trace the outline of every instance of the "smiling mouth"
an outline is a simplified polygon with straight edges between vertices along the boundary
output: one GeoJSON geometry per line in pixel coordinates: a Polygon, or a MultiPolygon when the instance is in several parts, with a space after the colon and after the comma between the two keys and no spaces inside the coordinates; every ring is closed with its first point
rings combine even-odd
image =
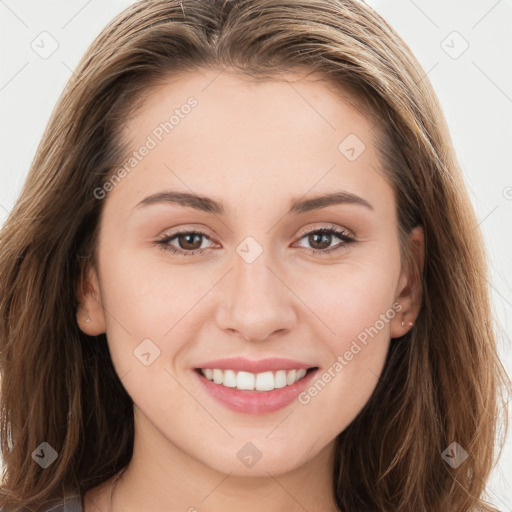
{"type": "Polygon", "coordinates": [[[258,391],[267,392],[286,387],[291,386],[303,379],[307,374],[319,368],[317,367],[312,367],[307,369],[295,369],[287,370],[267,371],[260,373],[254,373],[243,371],[239,371],[228,369],[196,368],[195,371],[210,381],[222,387],[233,388],[242,391],[258,391]]]}

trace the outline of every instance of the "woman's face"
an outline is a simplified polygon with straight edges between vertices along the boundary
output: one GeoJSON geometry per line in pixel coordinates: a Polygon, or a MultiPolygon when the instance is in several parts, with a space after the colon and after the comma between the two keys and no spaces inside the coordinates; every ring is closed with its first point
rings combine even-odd
{"type": "MultiPolygon", "coordinates": [[[[405,335],[418,310],[406,287],[409,277],[401,272],[395,196],[382,173],[370,122],[349,103],[329,90],[323,82],[283,74],[286,79],[257,84],[227,72],[202,71],[179,76],[148,94],[143,107],[125,128],[132,150],[124,168],[106,189],[98,245],[98,273],[90,272],[90,283],[95,292],[84,299],[92,322],[80,326],[91,335],[106,332],[114,366],[135,405],[136,441],[161,458],[178,451],[218,471],[243,475],[262,476],[293,470],[332,448],[333,439],[351,423],[371,396],[383,368],[391,337],[405,335]]],[[[421,243],[421,232],[413,231],[412,238],[421,243]]]]}

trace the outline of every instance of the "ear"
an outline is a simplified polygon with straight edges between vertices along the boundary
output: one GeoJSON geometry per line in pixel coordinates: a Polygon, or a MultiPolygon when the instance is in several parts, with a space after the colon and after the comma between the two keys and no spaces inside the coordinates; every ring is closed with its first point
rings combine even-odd
{"type": "Polygon", "coordinates": [[[414,256],[414,269],[403,269],[399,280],[395,301],[403,307],[391,321],[391,338],[397,338],[406,334],[412,327],[418,315],[421,306],[422,290],[421,276],[423,271],[424,263],[424,234],[422,226],[416,226],[410,233],[410,239],[413,245],[412,249],[414,256]]]}
{"type": "Polygon", "coordinates": [[[84,274],[79,280],[76,292],[80,305],[76,314],[79,327],[86,334],[92,336],[101,334],[106,332],[106,325],[104,312],[99,285],[99,280],[95,269],[88,267],[84,274]]]}

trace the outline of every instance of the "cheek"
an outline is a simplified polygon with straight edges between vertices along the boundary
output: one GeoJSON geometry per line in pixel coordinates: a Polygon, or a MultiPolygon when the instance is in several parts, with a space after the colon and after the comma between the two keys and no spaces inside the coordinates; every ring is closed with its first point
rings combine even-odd
{"type": "Polygon", "coordinates": [[[389,336],[389,321],[383,326],[379,320],[382,314],[393,317],[396,312],[392,307],[394,300],[399,271],[399,261],[394,259],[392,250],[387,253],[380,251],[380,258],[361,257],[358,261],[354,258],[344,263],[328,267],[321,275],[313,274],[300,280],[300,288],[297,294],[302,297],[307,297],[306,303],[311,310],[318,313],[319,317],[327,326],[325,339],[332,339],[332,348],[338,351],[347,349],[347,343],[376,324],[381,337],[389,336]]]}
{"type": "Polygon", "coordinates": [[[332,425],[332,434],[336,435],[336,429],[343,430],[356,416],[368,401],[376,386],[387,356],[390,340],[390,323],[400,309],[395,300],[396,285],[399,274],[399,252],[390,246],[368,254],[357,261],[353,260],[330,270],[330,274],[320,281],[311,278],[303,284],[313,289],[308,305],[311,309],[322,313],[322,319],[330,329],[322,329],[322,339],[331,356],[309,387],[299,398],[299,402],[308,409],[322,412],[325,417],[325,424],[332,425]]]}
{"type": "Polygon", "coordinates": [[[308,388],[298,397],[298,401],[313,418],[321,415],[328,436],[335,436],[342,431],[353,421],[369,400],[377,384],[385,363],[390,341],[390,323],[396,314],[396,308],[392,307],[389,290],[384,280],[373,279],[367,274],[357,280],[355,274],[350,278],[346,277],[343,281],[345,287],[335,288],[335,283],[331,283],[331,295],[324,297],[325,303],[323,308],[321,303],[313,304],[311,309],[330,314],[329,326],[331,330],[322,329],[318,330],[323,346],[328,355],[323,361],[322,367],[308,388]]]}
{"type": "MultiPolygon", "coordinates": [[[[100,262],[102,286],[102,301],[104,305],[109,347],[115,368],[120,376],[129,374],[130,382],[137,382],[129,392],[134,399],[141,390],[154,385],[153,389],[158,389],[158,375],[163,375],[166,381],[171,378],[162,371],[172,369],[174,360],[180,360],[181,351],[185,351],[202,322],[198,321],[198,315],[205,314],[203,305],[211,303],[206,300],[208,291],[212,289],[218,279],[214,273],[195,265],[171,265],[159,249],[141,251],[125,248],[114,250],[104,249],[100,262]]],[[[140,400],[145,399],[142,392],[140,400]]]]}
{"type": "Polygon", "coordinates": [[[214,281],[208,278],[207,272],[194,269],[194,265],[172,265],[166,262],[165,255],[159,249],[133,250],[127,248],[109,252],[105,251],[102,266],[104,288],[105,292],[102,297],[105,306],[119,322],[126,324],[126,330],[136,334],[162,336],[189,310],[196,304],[205,291],[213,285],[214,281]]]}

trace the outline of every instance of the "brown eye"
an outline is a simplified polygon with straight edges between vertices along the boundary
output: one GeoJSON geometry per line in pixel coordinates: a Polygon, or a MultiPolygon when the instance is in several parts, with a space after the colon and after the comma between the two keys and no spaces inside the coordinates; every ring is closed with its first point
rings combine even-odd
{"type": "Polygon", "coordinates": [[[178,241],[180,248],[187,250],[195,250],[201,248],[202,240],[203,235],[196,233],[186,233],[184,234],[179,234],[175,237],[178,241]]]}
{"type": "Polygon", "coordinates": [[[322,250],[327,249],[330,245],[332,241],[333,235],[329,233],[322,233],[316,232],[308,235],[308,240],[312,248],[322,250]]]}
{"type": "Polygon", "coordinates": [[[349,234],[343,230],[331,228],[319,228],[303,235],[300,240],[306,239],[310,245],[311,252],[318,254],[327,254],[335,251],[344,249],[350,244],[355,242],[355,239],[349,234]],[[341,241],[338,245],[331,248],[329,248],[336,238],[341,241]]]}
{"type": "Polygon", "coordinates": [[[204,248],[201,247],[203,239],[209,239],[209,237],[204,233],[200,231],[182,231],[166,236],[160,240],[156,241],[159,247],[170,252],[186,256],[203,252],[204,248]],[[172,241],[177,241],[177,245],[170,245],[172,241]]]}

